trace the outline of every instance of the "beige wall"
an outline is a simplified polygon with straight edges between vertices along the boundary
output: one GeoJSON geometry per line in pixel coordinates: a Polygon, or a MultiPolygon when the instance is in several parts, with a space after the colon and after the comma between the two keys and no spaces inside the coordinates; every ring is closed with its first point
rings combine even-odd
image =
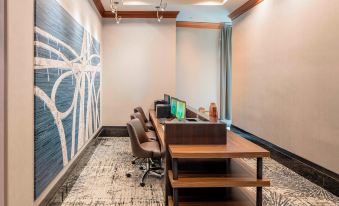
{"type": "Polygon", "coordinates": [[[339,0],[283,0],[267,0],[257,6],[245,15],[237,19],[234,24],[233,37],[233,124],[264,139],[335,172],[339,174],[339,85],[339,43],[338,39],[339,33],[339,0]]]}
{"type": "Polygon", "coordinates": [[[103,27],[103,47],[104,53],[103,88],[103,125],[110,126],[126,125],[135,106],[141,106],[147,111],[150,107],[155,99],[163,98],[164,92],[175,96],[175,73],[176,51],[176,24],[175,19],[166,19],[160,24],[154,19],[140,19],[136,20],[128,19],[123,19],[122,23],[118,25],[111,21],[105,21],[103,27]]]}
{"type": "MultiPolygon", "coordinates": [[[[38,200],[34,203],[34,167],[34,110],[33,99],[34,95],[33,88],[34,84],[33,69],[33,59],[34,55],[33,50],[34,0],[27,0],[23,1],[15,0],[10,0],[7,6],[8,16],[7,21],[8,29],[7,33],[8,39],[8,54],[7,61],[8,65],[7,76],[7,103],[8,107],[7,126],[7,177],[7,206],[24,206],[37,205],[41,199],[60,176],[60,174],[46,191],[42,194],[38,200]]],[[[86,13],[83,19],[76,18],[82,25],[92,24],[96,25],[98,31],[92,34],[100,39],[100,29],[99,18],[89,5],[89,1],[83,1],[77,0],[79,8],[83,8],[82,12],[86,13]]],[[[66,9],[70,11],[75,8],[75,4],[69,4],[66,9]]],[[[91,27],[84,26],[91,32],[91,27]]]]}
{"type": "Polygon", "coordinates": [[[33,183],[34,179],[33,172],[33,151],[34,153],[33,116],[33,50],[34,0],[18,1],[20,0],[11,0],[7,2],[7,41],[8,51],[7,62],[8,64],[7,73],[7,148],[7,206],[33,205],[33,183]]]}
{"type": "Polygon", "coordinates": [[[204,107],[208,110],[211,102],[217,103],[219,110],[220,100],[220,30],[214,29],[177,28],[177,41],[176,84],[177,97],[183,99],[191,106],[195,108],[204,107]]]}
{"type": "Polygon", "coordinates": [[[5,98],[4,100],[5,92],[5,35],[4,37],[5,31],[5,9],[4,11],[5,5],[5,1],[4,0],[0,0],[0,206],[4,206],[5,205],[4,198],[5,186],[4,188],[5,172],[4,168],[5,160],[5,130],[4,132],[5,124],[5,98]]]}

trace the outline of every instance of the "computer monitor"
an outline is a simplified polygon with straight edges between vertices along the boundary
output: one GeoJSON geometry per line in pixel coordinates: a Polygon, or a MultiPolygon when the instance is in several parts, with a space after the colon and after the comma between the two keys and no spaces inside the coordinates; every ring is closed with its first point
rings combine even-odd
{"type": "Polygon", "coordinates": [[[171,101],[171,114],[172,116],[176,116],[177,110],[177,101],[179,101],[175,98],[171,98],[170,103],[171,101]]]}
{"type": "Polygon", "coordinates": [[[178,100],[177,102],[176,113],[176,117],[178,120],[182,120],[186,118],[186,102],[184,101],[178,100]]]}
{"type": "Polygon", "coordinates": [[[164,101],[168,104],[170,104],[171,100],[170,102],[171,98],[170,95],[164,94],[164,101]]]}

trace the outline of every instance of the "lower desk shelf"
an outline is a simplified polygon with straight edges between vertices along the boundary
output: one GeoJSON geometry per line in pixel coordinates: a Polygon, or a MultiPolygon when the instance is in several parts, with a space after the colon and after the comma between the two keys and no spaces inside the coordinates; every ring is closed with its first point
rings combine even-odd
{"type": "Polygon", "coordinates": [[[172,188],[206,188],[229,187],[265,187],[270,186],[270,182],[267,178],[258,179],[254,170],[244,163],[244,161],[239,159],[231,159],[230,170],[223,173],[213,174],[196,171],[181,171],[178,175],[178,179],[174,179],[172,170],[168,170],[168,175],[172,188]]]}
{"type": "Polygon", "coordinates": [[[167,169],[169,189],[167,195],[171,196],[168,200],[168,205],[179,206],[193,206],[208,205],[245,206],[253,205],[262,206],[262,188],[270,186],[270,181],[263,177],[263,157],[269,156],[269,152],[251,143],[235,138],[239,144],[231,141],[226,145],[201,146],[199,145],[169,145],[170,159],[171,163],[167,169]],[[257,159],[256,169],[252,168],[241,159],[245,157],[257,159]],[[246,195],[237,191],[245,190],[244,187],[256,187],[255,195],[246,195]],[[204,161],[217,163],[212,166],[213,170],[208,167],[194,167],[195,164],[206,165],[204,161]],[[181,193],[190,189],[191,193],[181,193]],[[198,194],[197,191],[203,191],[198,194]]]}
{"type": "MultiPolygon", "coordinates": [[[[243,188],[241,189],[236,188],[232,188],[232,191],[227,199],[221,200],[222,199],[212,200],[206,200],[186,198],[184,197],[179,198],[178,206],[255,206],[256,204],[255,197],[254,193],[247,190],[243,188]]],[[[172,196],[168,196],[168,205],[170,206],[174,206],[173,198],[172,196]]]]}

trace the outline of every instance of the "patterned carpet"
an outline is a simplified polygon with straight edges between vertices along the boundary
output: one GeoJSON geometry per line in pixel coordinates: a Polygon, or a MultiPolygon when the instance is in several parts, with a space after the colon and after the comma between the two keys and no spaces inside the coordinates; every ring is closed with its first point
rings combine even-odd
{"type": "MultiPolygon", "coordinates": [[[[132,178],[126,178],[125,173],[136,168],[129,163],[132,159],[130,152],[130,147],[129,138],[123,137],[117,137],[115,138],[99,138],[93,141],[88,149],[64,185],[52,200],[49,205],[54,206],[90,206],[94,205],[99,206],[164,206],[163,181],[165,180],[154,177],[147,178],[145,187],[140,187],[139,184],[141,172],[137,170],[132,178]]],[[[264,173],[271,181],[271,187],[264,189],[264,205],[269,206],[339,206],[339,198],[298,175],[282,165],[267,157],[264,161],[264,173]]],[[[253,159],[245,159],[254,169],[257,162],[253,159]]]]}

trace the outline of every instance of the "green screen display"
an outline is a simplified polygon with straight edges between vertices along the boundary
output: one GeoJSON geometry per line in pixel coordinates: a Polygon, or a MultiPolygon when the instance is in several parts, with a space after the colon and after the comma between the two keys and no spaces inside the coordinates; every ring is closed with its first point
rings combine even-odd
{"type": "Polygon", "coordinates": [[[171,114],[174,116],[176,116],[177,108],[177,100],[173,98],[171,98],[171,114]]]}
{"type": "Polygon", "coordinates": [[[181,101],[177,101],[176,116],[177,119],[181,120],[186,118],[186,103],[181,101]]]}

